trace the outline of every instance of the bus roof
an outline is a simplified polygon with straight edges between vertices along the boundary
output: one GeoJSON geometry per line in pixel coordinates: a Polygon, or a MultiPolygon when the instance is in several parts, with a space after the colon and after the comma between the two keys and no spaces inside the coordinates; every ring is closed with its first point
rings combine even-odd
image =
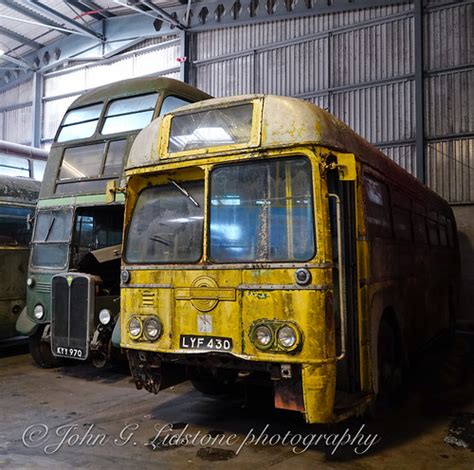
{"type": "Polygon", "coordinates": [[[28,178],[0,175],[0,202],[16,203],[23,204],[35,204],[39,194],[40,182],[36,180],[28,178]]]}
{"type": "MultiPolygon", "coordinates": [[[[426,193],[434,201],[447,204],[442,198],[389,158],[340,120],[321,108],[310,102],[295,98],[271,95],[257,94],[211,99],[184,106],[153,122],[139,133],[131,150],[126,166],[127,170],[143,168],[166,163],[174,157],[174,153],[166,153],[168,142],[158,142],[161,125],[167,117],[171,117],[223,108],[253,102],[261,102],[261,115],[258,123],[253,122],[253,127],[261,125],[257,147],[261,149],[302,145],[315,145],[341,152],[354,154],[358,160],[386,175],[392,175],[401,185],[411,189],[416,193],[426,193]]],[[[188,152],[188,157],[179,152],[175,155],[181,159],[191,159],[223,152],[221,146],[218,151],[208,147],[204,152],[188,152]]],[[[162,132],[160,139],[168,138],[162,132]]],[[[228,152],[232,151],[232,145],[228,145],[228,152]]],[[[250,145],[244,149],[253,150],[250,145]]]]}
{"type": "Polygon", "coordinates": [[[181,81],[169,78],[148,76],[149,77],[143,77],[128,79],[98,87],[86,92],[79,97],[70,105],[69,109],[80,107],[98,102],[107,99],[117,97],[124,97],[128,95],[132,95],[149,91],[153,92],[158,89],[171,91],[199,99],[209,99],[211,96],[181,81]]]}

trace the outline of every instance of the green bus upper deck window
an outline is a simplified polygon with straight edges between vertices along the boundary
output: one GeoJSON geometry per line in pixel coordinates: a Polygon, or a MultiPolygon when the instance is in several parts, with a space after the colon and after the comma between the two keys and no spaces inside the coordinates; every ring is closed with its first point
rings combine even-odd
{"type": "Polygon", "coordinates": [[[157,92],[148,94],[118,99],[111,102],[107,108],[105,120],[103,125],[101,133],[105,135],[141,129],[150,123],[154,113],[158,96],[157,92]]]}
{"type": "Polygon", "coordinates": [[[173,116],[171,124],[170,140],[168,151],[172,153],[202,148],[236,144],[249,142],[251,137],[253,104],[244,104],[226,108],[216,109],[181,115],[173,116]]]}
{"type": "Polygon", "coordinates": [[[34,209],[25,207],[5,206],[0,206],[0,246],[28,246],[31,236],[31,232],[28,228],[27,221],[27,217],[33,215],[34,209]]]}
{"type": "Polygon", "coordinates": [[[63,142],[78,139],[88,138],[93,135],[96,129],[97,125],[103,105],[104,104],[100,103],[72,110],[67,112],[63,121],[57,140],[57,142],[63,142]]]}
{"type": "Polygon", "coordinates": [[[299,157],[222,166],[212,170],[210,184],[210,258],[216,262],[261,262],[308,261],[314,256],[315,248],[311,168],[309,160],[299,157]]]}
{"type": "Polygon", "coordinates": [[[185,106],[192,103],[189,101],[175,96],[169,95],[164,98],[160,111],[160,116],[161,116],[170,112],[180,107],[185,106]]]}
{"type": "Polygon", "coordinates": [[[127,146],[127,139],[121,139],[104,143],[87,145],[65,149],[59,175],[59,181],[69,180],[115,176],[121,175],[124,157],[127,146]]]}

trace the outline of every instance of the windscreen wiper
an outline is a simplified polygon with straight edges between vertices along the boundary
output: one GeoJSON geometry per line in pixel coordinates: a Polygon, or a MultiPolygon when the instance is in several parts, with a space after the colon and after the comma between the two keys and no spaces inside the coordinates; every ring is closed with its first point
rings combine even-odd
{"type": "Polygon", "coordinates": [[[175,180],[171,179],[167,180],[173,185],[184,195],[197,207],[200,207],[198,202],[193,198],[185,188],[178,184],[175,180]]]}
{"type": "Polygon", "coordinates": [[[157,242],[163,244],[167,246],[171,246],[171,243],[167,240],[162,238],[157,235],[152,235],[154,236],[149,237],[149,240],[157,242]]]}
{"type": "Polygon", "coordinates": [[[44,241],[47,241],[51,232],[53,226],[56,219],[56,217],[53,217],[51,220],[48,230],[45,237],[44,241]]]}

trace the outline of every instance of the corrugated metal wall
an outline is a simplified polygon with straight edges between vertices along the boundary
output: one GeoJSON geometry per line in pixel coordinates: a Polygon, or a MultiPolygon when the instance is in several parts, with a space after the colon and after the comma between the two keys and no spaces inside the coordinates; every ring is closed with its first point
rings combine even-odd
{"type": "MultiPolygon", "coordinates": [[[[295,96],[310,100],[333,113],[409,171],[416,175],[415,127],[416,121],[415,98],[415,57],[414,13],[412,3],[388,7],[376,7],[362,10],[239,26],[195,34],[192,74],[194,85],[216,96],[258,92],[295,96]]],[[[470,158],[464,153],[472,148],[472,137],[452,143],[452,137],[474,133],[473,103],[473,51],[472,4],[444,5],[434,2],[435,8],[424,11],[426,88],[425,104],[426,150],[428,184],[451,201],[474,201],[474,175],[469,175],[459,184],[459,167],[467,164],[455,162],[470,158]],[[465,67],[469,70],[452,71],[452,67],[465,67]],[[473,191],[467,183],[472,180],[473,191]],[[441,158],[441,150],[448,155],[441,158]]]]}
{"type": "Polygon", "coordinates": [[[0,93],[0,139],[10,141],[17,143],[31,145],[32,125],[31,119],[32,97],[32,81],[30,80],[19,85],[1,92],[0,93]]]}
{"type": "Polygon", "coordinates": [[[175,59],[179,56],[180,41],[169,37],[167,42],[158,41],[154,44],[147,40],[146,47],[123,54],[112,60],[96,65],[90,64],[69,70],[52,73],[45,76],[44,84],[42,142],[47,143],[52,140],[63,116],[69,105],[84,91],[122,79],[132,78],[152,74],[161,75],[173,78],[179,78],[179,67],[175,59]]]}
{"type": "Polygon", "coordinates": [[[425,132],[428,143],[426,156],[428,184],[444,197],[453,202],[474,202],[474,59],[474,8],[472,2],[461,2],[446,8],[439,8],[425,13],[425,68],[426,72],[425,85],[425,132]]]}

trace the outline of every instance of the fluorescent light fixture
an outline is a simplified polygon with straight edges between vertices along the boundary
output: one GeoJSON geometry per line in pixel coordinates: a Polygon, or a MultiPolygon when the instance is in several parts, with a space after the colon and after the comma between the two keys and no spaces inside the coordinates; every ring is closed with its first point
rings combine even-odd
{"type": "Polygon", "coordinates": [[[6,51],[2,49],[0,49],[0,56],[3,56],[4,55],[6,51]]]}

